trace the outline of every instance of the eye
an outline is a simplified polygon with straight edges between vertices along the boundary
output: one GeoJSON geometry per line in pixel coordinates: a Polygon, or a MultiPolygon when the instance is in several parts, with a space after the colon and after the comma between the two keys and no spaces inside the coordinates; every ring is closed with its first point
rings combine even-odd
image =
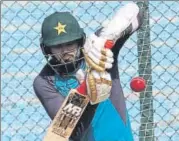
{"type": "Polygon", "coordinates": [[[66,44],[66,46],[70,46],[74,44],[73,42],[70,42],[66,44]]]}

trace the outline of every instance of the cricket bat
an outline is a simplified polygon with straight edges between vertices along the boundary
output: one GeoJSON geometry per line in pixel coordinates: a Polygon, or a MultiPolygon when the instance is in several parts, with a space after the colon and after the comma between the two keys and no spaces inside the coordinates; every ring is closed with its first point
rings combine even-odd
{"type": "Polygon", "coordinates": [[[85,109],[89,102],[89,99],[87,95],[85,95],[86,87],[85,82],[84,82],[76,89],[72,89],[69,93],[56,115],[49,128],[43,141],[69,141],[69,139],[75,127],[83,113],[85,109]]]}

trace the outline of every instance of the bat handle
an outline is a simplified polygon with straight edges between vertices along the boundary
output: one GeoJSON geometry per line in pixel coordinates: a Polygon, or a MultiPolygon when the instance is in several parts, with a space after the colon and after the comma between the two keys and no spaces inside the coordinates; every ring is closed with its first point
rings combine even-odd
{"type": "Polygon", "coordinates": [[[112,49],[114,45],[115,44],[113,40],[106,40],[104,47],[110,49],[112,49]]]}
{"type": "Polygon", "coordinates": [[[87,88],[86,83],[84,80],[78,87],[76,90],[81,94],[84,95],[86,95],[87,88]]]}

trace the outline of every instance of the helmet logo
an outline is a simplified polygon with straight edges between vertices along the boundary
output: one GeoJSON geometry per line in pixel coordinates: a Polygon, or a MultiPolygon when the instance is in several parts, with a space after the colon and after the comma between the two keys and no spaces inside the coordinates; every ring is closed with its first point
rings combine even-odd
{"type": "Polygon", "coordinates": [[[64,33],[66,33],[65,29],[66,25],[62,25],[59,21],[58,24],[56,27],[53,28],[57,30],[58,35],[59,35],[63,32],[64,33]]]}

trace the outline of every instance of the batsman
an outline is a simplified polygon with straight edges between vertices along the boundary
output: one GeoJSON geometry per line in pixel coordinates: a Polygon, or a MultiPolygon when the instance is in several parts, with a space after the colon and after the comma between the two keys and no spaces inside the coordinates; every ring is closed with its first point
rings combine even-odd
{"type": "Polygon", "coordinates": [[[132,2],[120,8],[109,21],[106,25],[104,25],[94,33],[88,36],[84,32],[84,31],[80,26],[76,18],[70,12],[56,12],[46,17],[42,23],[40,45],[42,52],[47,62],[41,71],[35,79],[33,85],[35,93],[45,109],[50,118],[53,120],[58,111],[62,105],[70,90],[77,88],[84,80],[87,88],[86,93],[88,96],[90,101],[83,114],[83,118],[81,118],[72,133],[69,141],[133,141],[133,137],[128,112],[126,108],[125,99],[121,85],[118,64],[118,57],[120,50],[129,37],[141,26],[143,17],[142,11],[139,8],[136,3],[132,2]],[[112,46],[112,48],[105,48],[105,46],[112,46]]]}

